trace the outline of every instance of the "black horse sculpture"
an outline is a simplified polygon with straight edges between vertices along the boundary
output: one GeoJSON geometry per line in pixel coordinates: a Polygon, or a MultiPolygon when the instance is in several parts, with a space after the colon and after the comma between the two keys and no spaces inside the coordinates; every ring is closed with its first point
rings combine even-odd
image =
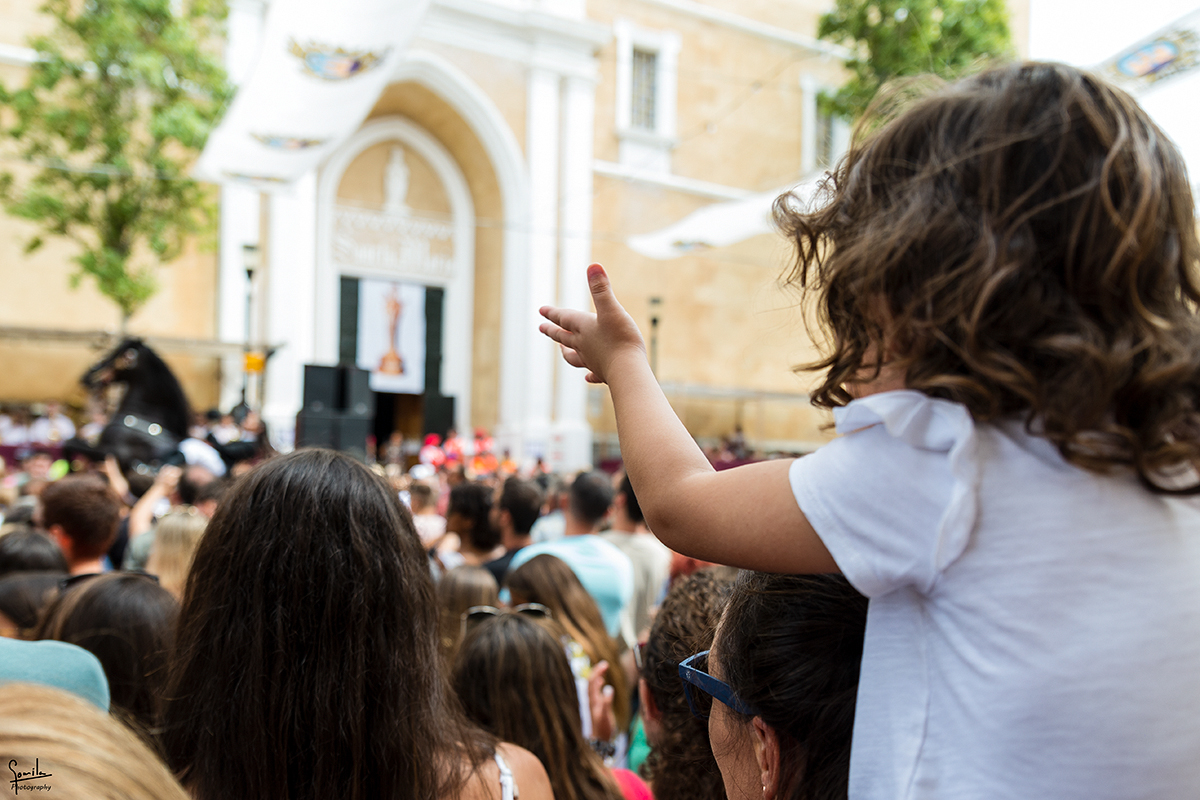
{"type": "Polygon", "coordinates": [[[111,384],[123,384],[127,386],[118,408],[103,431],[95,448],[115,456],[124,471],[147,472],[167,463],[182,464],[183,458],[178,449],[179,443],[188,436],[188,430],[192,417],[189,405],[181,386],[165,362],[138,338],[126,338],[102,360],[96,364],[82,377],[81,382],[92,391],[99,390],[111,384]]]}

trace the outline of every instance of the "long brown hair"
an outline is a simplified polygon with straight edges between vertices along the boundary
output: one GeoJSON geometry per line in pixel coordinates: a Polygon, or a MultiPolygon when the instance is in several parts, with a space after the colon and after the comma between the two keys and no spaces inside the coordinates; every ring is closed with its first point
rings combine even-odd
{"type": "Polygon", "coordinates": [[[493,753],[494,740],[467,723],[451,696],[438,659],[436,602],[426,558],[406,509],[384,481],[347,456],[324,450],[304,450],[263,463],[242,478],[219,508],[202,539],[186,585],[178,632],[178,655],[172,669],[162,737],[167,760],[198,800],[224,798],[236,786],[236,794],[268,800],[337,797],[433,800],[458,795],[472,771],[493,753]]]}
{"type": "Polygon", "coordinates": [[[506,575],[505,584],[509,590],[514,604],[530,602],[540,603],[550,608],[554,618],[583,649],[594,665],[603,660],[609,664],[605,682],[614,690],[613,707],[620,731],[628,728],[631,712],[630,689],[624,671],[621,667],[617,642],[609,636],[597,604],[567,564],[555,556],[543,554],[534,557],[506,575]]]}
{"type": "Polygon", "coordinates": [[[679,676],[679,664],[693,654],[710,648],[717,625],[732,585],[732,578],[719,569],[704,569],[678,580],[672,585],[657,614],[642,652],[641,678],[645,681],[660,715],[661,734],[653,746],[643,769],[649,779],[656,800],[725,800],[725,787],[709,743],[707,721],[691,714],[679,676]]]}
{"type": "Polygon", "coordinates": [[[473,720],[500,739],[517,744],[533,753],[546,769],[556,800],[621,800],[622,794],[608,770],[583,736],[575,681],[563,645],[545,628],[519,614],[502,614],[479,624],[467,634],[455,659],[452,682],[464,709],[473,720]]]}
{"type": "Polygon", "coordinates": [[[448,665],[452,659],[460,637],[462,615],[473,606],[499,606],[499,588],[493,575],[483,567],[459,566],[447,571],[438,582],[437,589],[439,616],[439,650],[448,665]]]}
{"type": "Polygon", "coordinates": [[[1200,493],[1200,485],[1182,469],[1200,459],[1200,292],[1196,271],[1200,258],[1192,196],[1183,159],[1165,135],[1127,94],[1080,70],[1056,64],[1026,63],[995,68],[922,99],[857,143],[826,181],[823,206],[809,213],[789,194],[776,202],[776,221],[799,249],[791,280],[814,299],[828,355],[802,368],[825,371],[812,402],[827,409],[849,402],[846,385],[878,373],[884,362],[904,376],[908,388],[963,403],[978,422],[1021,417],[1029,430],[1052,441],[1069,462],[1098,472],[1125,465],[1153,492],[1200,493]]]}

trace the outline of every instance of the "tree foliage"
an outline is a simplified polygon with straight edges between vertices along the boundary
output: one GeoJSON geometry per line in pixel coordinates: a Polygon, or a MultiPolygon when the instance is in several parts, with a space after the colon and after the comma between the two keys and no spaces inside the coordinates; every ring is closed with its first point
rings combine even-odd
{"type": "Polygon", "coordinates": [[[835,8],[820,18],[818,37],[846,46],[853,54],[844,63],[851,77],[836,93],[825,98],[826,110],[851,119],[860,117],[881,87],[894,78],[931,73],[944,78],[956,78],[982,61],[1011,57],[1012,50],[1005,0],[837,0],[835,8]]]}
{"type": "Polygon", "coordinates": [[[23,87],[12,91],[0,86],[0,134],[33,169],[19,180],[10,172],[0,173],[0,189],[7,212],[35,222],[40,232],[26,244],[27,253],[41,247],[45,236],[68,237],[79,246],[72,286],[88,275],[121,308],[123,323],[155,292],[154,265],[176,258],[188,236],[213,229],[215,219],[212,200],[206,188],[187,177],[187,171],[233,94],[213,44],[225,11],[220,0],[50,0],[41,9],[55,21],[52,33],[29,41],[37,55],[23,87]]]}

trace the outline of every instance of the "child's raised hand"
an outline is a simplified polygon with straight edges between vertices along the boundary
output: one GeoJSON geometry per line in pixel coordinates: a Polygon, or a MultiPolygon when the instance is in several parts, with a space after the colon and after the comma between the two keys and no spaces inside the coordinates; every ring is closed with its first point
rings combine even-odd
{"type": "Polygon", "coordinates": [[[561,346],[564,358],[571,365],[589,370],[586,379],[592,383],[607,383],[610,365],[622,355],[631,354],[645,360],[645,346],[636,323],[615,298],[607,275],[601,265],[593,264],[588,267],[588,279],[596,313],[545,306],[539,311],[549,322],[541,323],[539,330],[561,346]]]}

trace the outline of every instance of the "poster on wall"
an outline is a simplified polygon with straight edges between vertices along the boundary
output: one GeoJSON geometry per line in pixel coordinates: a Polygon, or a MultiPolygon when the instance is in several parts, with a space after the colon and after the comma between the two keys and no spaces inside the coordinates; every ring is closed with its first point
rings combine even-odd
{"type": "Polygon", "coordinates": [[[357,366],[370,372],[369,384],[372,391],[411,394],[423,394],[425,387],[426,329],[425,306],[426,288],[420,285],[385,280],[361,279],[359,286],[357,366]]]}

